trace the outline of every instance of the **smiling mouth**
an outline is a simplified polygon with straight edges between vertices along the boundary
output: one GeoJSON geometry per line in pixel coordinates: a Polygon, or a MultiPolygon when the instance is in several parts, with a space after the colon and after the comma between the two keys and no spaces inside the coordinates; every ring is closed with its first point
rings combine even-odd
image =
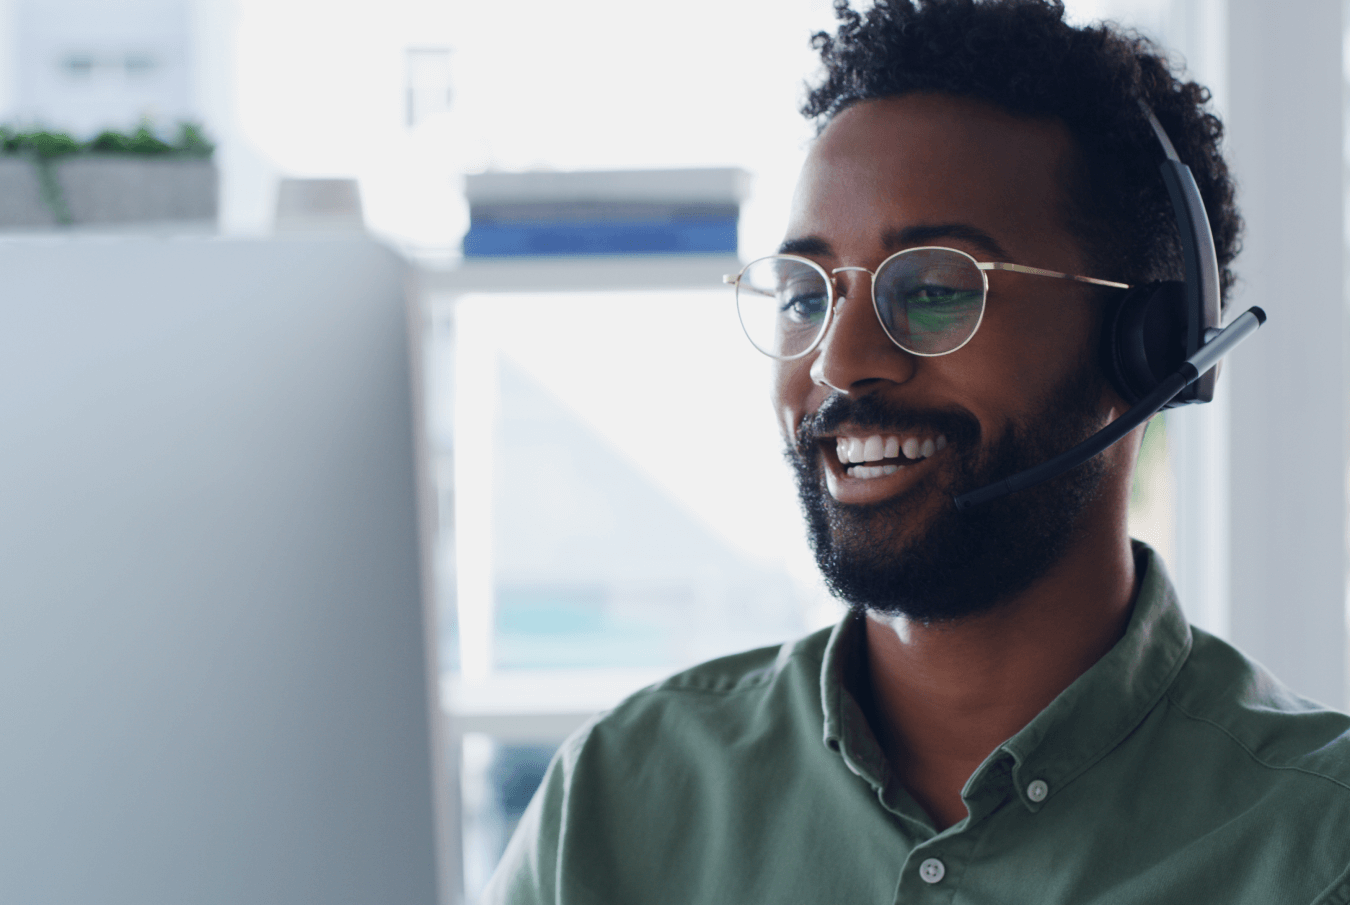
{"type": "Polygon", "coordinates": [[[862,480],[891,476],[906,467],[928,458],[945,449],[948,444],[945,434],[925,436],[921,435],[872,434],[867,436],[838,436],[821,440],[828,451],[828,444],[833,440],[838,461],[846,477],[862,480]]]}

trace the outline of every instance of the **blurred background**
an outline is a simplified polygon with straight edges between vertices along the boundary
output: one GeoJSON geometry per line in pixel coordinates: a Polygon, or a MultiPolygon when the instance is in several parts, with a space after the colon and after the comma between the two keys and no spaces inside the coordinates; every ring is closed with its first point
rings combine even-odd
{"type": "MultiPolygon", "coordinates": [[[[795,111],[817,66],[808,38],[834,21],[828,0],[691,0],[665,9],[607,0],[475,4],[436,0],[0,0],[0,301],[1,439],[0,554],[0,711],[23,741],[0,758],[16,785],[0,793],[12,819],[0,879],[24,901],[312,900],[474,902],[559,741],[595,713],[660,677],[709,657],[782,641],[836,621],[842,613],[816,578],[768,401],[768,363],[743,340],[722,275],[777,247],[811,128],[795,111]]],[[[1295,21],[1261,0],[1067,0],[1072,20],[1114,19],[1158,39],[1214,93],[1249,226],[1235,306],[1263,305],[1272,324],[1227,363],[1216,403],[1154,419],[1131,499],[1131,532],[1161,551],[1193,622],[1248,649],[1304,695],[1346,707],[1344,17],[1340,0],[1307,0],[1295,21]]]]}

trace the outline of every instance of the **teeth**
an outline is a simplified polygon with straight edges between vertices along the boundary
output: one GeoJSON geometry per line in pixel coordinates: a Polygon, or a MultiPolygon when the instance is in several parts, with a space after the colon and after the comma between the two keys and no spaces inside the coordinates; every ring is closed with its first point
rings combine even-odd
{"type": "Polygon", "coordinates": [[[893,464],[881,465],[862,465],[868,462],[878,463],[902,455],[907,459],[915,461],[925,459],[946,448],[949,443],[944,435],[921,440],[915,436],[902,440],[897,436],[870,435],[865,440],[857,437],[836,437],[836,454],[840,462],[845,465],[850,476],[861,478],[870,478],[893,474],[901,467],[893,464]]]}
{"type": "Polygon", "coordinates": [[[867,438],[864,444],[863,451],[863,461],[877,461],[883,459],[883,439],[878,435],[874,435],[867,438]]]}

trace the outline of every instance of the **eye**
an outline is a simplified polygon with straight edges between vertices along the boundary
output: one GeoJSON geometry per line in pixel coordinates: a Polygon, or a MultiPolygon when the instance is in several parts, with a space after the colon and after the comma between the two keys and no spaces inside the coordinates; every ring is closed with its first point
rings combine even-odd
{"type": "Polygon", "coordinates": [[[825,315],[828,305],[828,295],[817,287],[797,290],[788,287],[779,293],[779,312],[782,317],[795,323],[818,323],[825,315]]]}
{"type": "Polygon", "coordinates": [[[907,303],[929,306],[959,303],[972,294],[968,291],[951,287],[936,285],[929,286],[917,286],[905,294],[907,303]]]}

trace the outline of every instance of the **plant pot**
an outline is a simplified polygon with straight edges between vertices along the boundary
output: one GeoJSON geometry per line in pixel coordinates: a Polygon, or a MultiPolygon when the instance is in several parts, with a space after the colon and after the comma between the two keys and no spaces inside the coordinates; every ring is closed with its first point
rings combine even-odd
{"type": "Polygon", "coordinates": [[[32,157],[0,156],[0,229],[49,228],[63,225],[57,211],[62,202],[69,217],[69,226],[162,222],[214,223],[217,211],[218,172],[211,160],[196,158],[147,158],[131,156],[89,154],[57,158],[49,164],[62,198],[54,203],[44,197],[39,164],[32,157]]]}

